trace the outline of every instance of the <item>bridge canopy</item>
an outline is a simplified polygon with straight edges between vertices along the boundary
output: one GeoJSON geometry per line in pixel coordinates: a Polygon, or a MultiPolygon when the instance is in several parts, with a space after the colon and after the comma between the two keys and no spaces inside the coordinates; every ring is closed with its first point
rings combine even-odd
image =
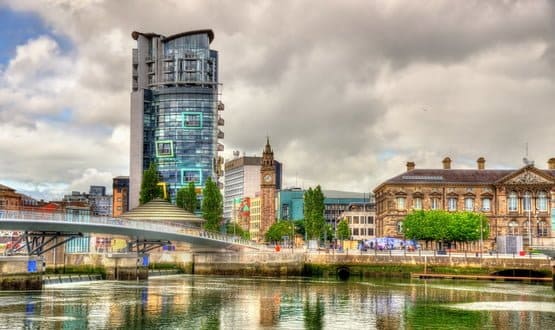
{"type": "Polygon", "coordinates": [[[151,201],[129,211],[121,215],[120,218],[137,221],[153,221],[172,222],[179,223],[184,225],[201,227],[205,220],[160,198],[156,198],[151,201]]]}

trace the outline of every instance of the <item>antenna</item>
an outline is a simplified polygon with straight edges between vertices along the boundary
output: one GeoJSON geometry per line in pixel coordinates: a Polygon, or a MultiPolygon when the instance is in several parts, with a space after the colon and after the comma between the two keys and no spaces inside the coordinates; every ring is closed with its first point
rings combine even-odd
{"type": "Polygon", "coordinates": [[[526,142],[525,145],[525,157],[522,159],[524,164],[527,166],[534,166],[534,161],[528,159],[528,142],[526,142]]]}

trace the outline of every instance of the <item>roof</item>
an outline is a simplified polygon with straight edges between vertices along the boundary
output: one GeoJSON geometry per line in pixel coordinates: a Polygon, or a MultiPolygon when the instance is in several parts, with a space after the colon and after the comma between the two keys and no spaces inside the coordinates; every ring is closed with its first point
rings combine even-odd
{"type": "MultiPolygon", "coordinates": [[[[507,176],[522,170],[522,169],[505,169],[501,170],[475,169],[415,169],[405,172],[386,181],[378,186],[374,191],[378,190],[382,186],[386,184],[431,184],[435,183],[444,184],[493,184],[507,176]]],[[[549,176],[555,177],[555,170],[549,170],[535,169],[535,171],[542,172],[549,176]]]]}
{"type": "Polygon", "coordinates": [[[369,196],[369,193],[365,192],[349,192],[333,190],[322,190],[323,194],[325,198],[334,199],[361,199],[365,198],[366,200],[369,196]]]}
{"type": "Polygon", "coordinates": [[[162,35],[154,33],[144,33],[136,31],[133,31],[131,35],[134,40],[138,39],[139,35],[142,35],[148,38],[159,37],[164,41],[168,41],[174,39],[185,36],[199,34],[208,34],[210,44],[213,41],[214,37],[214,32],[210,29],[199,29],[201,30],[196,30],[183,32],[171,35],[166,37],[162,35]]]}
{"type": "Polygon", "coordinates": [[[160,198],[156,198],[151,201],[129,211],[121,215],[120,217],[125,219],[143,221],[172,221],[198,225],[204,222],[205,220],[160,198]]]}

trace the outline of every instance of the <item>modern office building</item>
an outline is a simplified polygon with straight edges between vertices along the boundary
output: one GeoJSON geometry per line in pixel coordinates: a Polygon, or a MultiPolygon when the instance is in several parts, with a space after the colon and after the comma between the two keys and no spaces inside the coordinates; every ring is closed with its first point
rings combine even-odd
{"type": "Polygon", "coordinates": [[[137,207],[143,171],[153,162],[157,164],[161,179],[170,197],[174,201],[177,190],[192,181],[199,187],[203,187],[208,177],[216,181],[221,174],[222,159],[217,154],[224,149],[217,139],[223,139],[224,133],[218,128],[225,123],[218,113],[225,108],[219,100],[218,61],[218,52],[209,48],[214,36],[213,30],[198,30],[168,36],[152,33],[133,32],[132,36],[137,42],[137,47],[132,53],[131,133],[130,146],[130,176],[129,205],[130,209],[137,207]]]}
{"type": "MultiPolygon", "coordinates": [[[[262,157],[252,156],[245,156],[239,157],[239,152],[234,152],[235,158],[225,163],[224,180],[224,219],[230,221],[234,221],[238,218],[238,214],[243,209],[239,206],[245,204],[245,198],[249,197],[253,197],[261,190],[261,171],[262,157]]],[[[282,164],[274,160],[276,172],[276,189],[280,189],[282,180],[282,164]]]]}
{"type": "MultiPolygon", "coordinates": [[[[343,212],[347,211],[349,206],[353,203],[367,203],[374,204],[374,196],[368,193],[350,192],[331,190],[323,190],[324,198],[324,216],[327,222],[333,225],[337,220],[341,218],[343,212]]],[[[299,220],[304,218],[304,196],[305,190],[298,188],[289,188],[278,192],[278,211],[277,215],[279,219],[290,220],[299,220]]]]}
{"type": "Polygon", "coordinates": [[[413,210],[445,210],[450,212],[463,211],[480,212],[488,218],[490,229],[490,238],[484,238],[488,247],[494,247],[494,242],[498,237],[513,236],[522,236],[524,245],[546,245],[553,244],[553,229],[551,224],[555,222],[555,158],[548,159],[547,169],[539,169],[529,162],[519,169],[486,169],[484,157],[477,158],[477,169],[451,169],[451,158],[447,157],[443,160],[443,169],[415,169],[415,162],[408,162],[406,171],[382,183],[374,189],[376,200],[376,236],[403,238],[403,220],[413,210]]]}

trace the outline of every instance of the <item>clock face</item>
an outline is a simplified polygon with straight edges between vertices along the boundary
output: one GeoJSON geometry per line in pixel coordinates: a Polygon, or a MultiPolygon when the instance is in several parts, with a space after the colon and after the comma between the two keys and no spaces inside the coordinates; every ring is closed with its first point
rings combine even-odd
{"type": "Polygon", "coordinates": [[[264,181],[266,182],[270,182],[272,179],[271,175],[268,174],[264,176],[264,181]]]}

